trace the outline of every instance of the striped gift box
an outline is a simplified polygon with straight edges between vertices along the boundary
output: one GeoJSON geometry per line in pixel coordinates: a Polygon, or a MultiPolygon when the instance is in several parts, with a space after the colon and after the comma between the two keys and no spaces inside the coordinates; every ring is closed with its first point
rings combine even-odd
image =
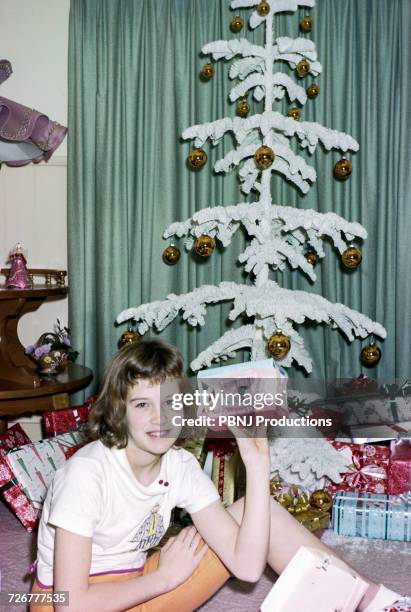
{"type": "Polygon", "coordinates": [[[341,535],[404,541],[411,541],[411,500],[406,496],[392,496],[380,494],[370,494],[359,492],[338,492],[334,500],[332,521],[334,532],[341,535]]]}

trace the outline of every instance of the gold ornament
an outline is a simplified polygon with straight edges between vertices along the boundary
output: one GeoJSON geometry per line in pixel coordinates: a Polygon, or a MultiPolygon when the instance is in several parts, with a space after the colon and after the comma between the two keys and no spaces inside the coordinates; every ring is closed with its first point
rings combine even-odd
{"type": "Polygon", "coordinates": [[[271,166],[275,158],[275,154],[272,148],[265,145],[263,145],[257,149],[254,155],[255,162],[257,166],[260,170],[265,170],[271,166]]]}
{"type": "Polygon", "coordinates": [[[123,332],[119,340],[119,344],[120,348],[126,345],[137,342],[140,340],[141,336],[130,327],[127,331],[123,332]]]}
{"type": "Polygon", "coordinates": [[[207,63],[201,68],[200,75],[203,80],[209,80],[214,76],[215,72],[214,66],[210,63],[207,63]]]}
{"type": "Polygon", "coordinates": [[[349,245],[347,249],[342,253],[341,258],[342,263],[346,269],[356,269],[360,264],[362,260],[362,254],[360,250],[354,245],[349,245]]]}
{"type": "Polygon", "coordinates": [[[287,114],[288,116],[289,117],[297,121],[299,121],[301,116],[301,110],[297,107],[294,107],[290,108],[287,114]]]}
{"type": "Polygon", "coordinates": [[[237,108],[237,113],[240,117],[245,118],[248,114],[250,110],[250,106],[248,102],[245,100],[243,100],[238,103],[237,108]]]}
{"type": "Polygon", "coordinates": [[[307,95],[310,99],[314,99],[315,98],[319,95],[320,89],[319,85],[314,83],[310,85],[309,85],[306,90],[307,95]]]}
{"type": "Polygon", "coordinates": [[[348,160],[343,158],[337,162],[334,167],[334,174],[336,178],[340,180],[347,180],[352,173],[353,168],[352,163],[348,160]]]}
{"type": "Polygon", "coordinates": [[[309,73],[310,69],[310,64],[307,60],[303,59],[297,64],[296,68],[297,74],[300,78],[301,78],[305,76],[309,73]]]}
{"type": "Polygon", "coordinates": [[[174,245],[170,245],[164,249],[163,254],[163,261],[169,265],[175,265],[179,261],[181,254],[180,250],[174,245]]]}
{"type": "Polygon", "coordinates": [[[310,505],[324,511],[330,511],[333,502],[332,497],[328,491],[324,490],[316,490],[311,494],[310,499],[310,505]]]}
{"type": "Polygon", "coordinates": [[[269,4],[269,3],[264,0],[258,4],[257,7],[257,11],[259,15],[263,17],[267,15],[270,12],[271,8],[269,4]]]}
{"type": "Polygon", "coordinates": [[[380,348],[373,342],[366,346],[361,350],[360,357],[361,361],[365,367],[372,367],[376,365],[380,361],[382,354],[380,348]]]}
{"type": "Polygon", "coordinates": [[[289,352],[291,347],[291,343],[289,337],[283,334],[281,330],[277,330],[269,339],[267,345],[268,350],[273,357],[277,360],[282,360],[289,352]]]}
{"type": "Polygon", "coordinates": [[[193,149],[189,154],[187,160],[190,167],[195,170],[202,168],[206,164],[207,160],[207,154],[201,149],[193,149]]]}
{"type": "Polygon", "coordinates": [[[195,250],[197,254],[203,257],[209,257],[213,252],[215,248],[216,244],[214,239],[210,235],[203,234],[196,239],[195,244],[195,250]]]}
{"type": "Polygon", "coordinates": [[[318,262],[318,254],[313,250],[311,249],[307,251],[304,256],[308,263],[310,263],[314,268],[318,262]]]}
{"type": "Polygon", "coordinates": [[[313,20],[311,16],[307,15],[301,19],[300,23],[300,27],[301,31],[306,32],[311,32],[313,25],[313,20]]]}
{"type": "Polygon", "coordinates": [[[244,25],[244,21],[241,16],[236,15],[238,16],[234,16],[230,24],[230,28],[232,32],[237,33],[242,29],[244,25]]]}

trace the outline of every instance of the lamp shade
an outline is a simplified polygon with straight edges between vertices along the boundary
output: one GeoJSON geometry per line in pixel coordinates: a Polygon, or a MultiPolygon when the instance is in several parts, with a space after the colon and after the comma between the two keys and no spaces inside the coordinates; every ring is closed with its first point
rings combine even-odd
{"type": "MultiPolygon", "coordinates": [[[[67,128],[54,121],[50,120],[47,115],[13,101],[0,96],[0,162],[10,166],[22,166],[32,162],[47,161],[63,140],[67,132],[67,128]]],[[[8,60],[0,60],[0,84],[12,73],[11,65],[8,60]]]]}

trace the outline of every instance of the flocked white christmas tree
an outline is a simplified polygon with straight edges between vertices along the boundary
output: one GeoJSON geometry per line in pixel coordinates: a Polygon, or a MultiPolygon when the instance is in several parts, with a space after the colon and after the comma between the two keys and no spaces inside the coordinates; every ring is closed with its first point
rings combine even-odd
{"type": "Polygon", "coordinates": [[[232,321],[245,313],[253,322],[226,332],[191,362],[191,368],[196,371],[216,361],[230,357],[238,350],[250,349],[252,361],[267,356],[267,341],[278,329],[290,339],[291,348],[280,364],[287,367],[294,361],[308,371],[312,370],[311,358],[295,325],[303,323],[307,319],[339,328],[349,341],[372,334],[384,338],[386,333],[383,327],[366,316],[339,303],[335,304],[316,294],[285,289],[269,278],[269,270],[284,270],[287,263],[294,269],[298,268],[312,280],[316,280],[313,266],[305,257],[308,248],[313,249],[319,258],[324,257],[322,240],[329,237],[341,255],[355,238],[366,239],[366,230],[358,223],[350,222],[333,213],[322,213],[273,204],[270,186],[273,173],[279,173],[305,194],[316,179],[316,172],[301,155],[297,155],[290,146],[290,138],[296,138],[300,146],[312,154],[320,142],[326,150],[357,151],[360,145],[350,135],[327,128],[317,123],[296,120],[273,110],[273,103],[287,95],[290,101],[304,105],[307,100],[306,90],[285,72],[274,72],[275,62],[285,62],[290,68],[317,76],[321,71],[314,43],[306,38],[273,37],[273,18],[275,13],[295,11],[301,6],[313,7],[316,0],[272,0],[268,3],[255,0],[232,0],[231,9],[255,7],[248,22],[252,29],[261,26],[265,28],[265,46],[254,45],[244,38],[211,42],[202,49],[203,54],[210,55],[216,60],[235,60],[230,69],[230,77],[238,82],[231,90],[230,99],[235,102],[250,91],[256,101],[264,101],[264,112],[246,118],[228,117],[185,129],[183,139],[194,140],[195,148],[201,148],[208,139],[215,145],[228,133],[232,133],[237,146],[213,166],[217,172],[229,172],[238,166],[242,193],[249,194],[252,190],[258,194],[256,201],[202,209],[185,221],[174,223],[165,230],[164,238],[186,236],[185,247],[191,250],[197,238],[205,234],[227,247],[236,231],[242,226],[252,241],[238,258],[252,277],[254,285],[244,285],[226,281],[216,286],[203,286],[183,295],[170,294],[165,300],[156,301],[125,310],[118,315],[117,323],[132,319],[138,323],[138,332],[144,334],[151,326],[161,331],[180,313],[190,326],[205,325],[206,305],[230,300],[234,304],[229,316],[232,321]],[[266,159],[262,170],[258,153],[273,153],[274,160],[266,159]]]}
{"type": "MultiPolygon", "coordinates": [[[[290,139],[295,138],[301,148],[312,154],[320,142],[326,150],[357,151],[360,145],[350,135],[327,128],[317,123],[296,120],[273,110],[273,103],[286,95],[291,102],[297,101],[302,107],[307,101],[307,91],[286,73],[274,71],[275,62],[284,62],[301,76],[309,73],[316,77],[321,71],[314,43],[306,38],[273,37],[273,18],[275,13],[295,11],[301,6],[313,7],[316,0],[232,0],[231,9],[256,7],[249,19],[250,28],[265,27],[265,46],[254,45],[245,39],[217,41],[205,45],[201,52],[218,60],[234,60],[229,75],[238,82],[230,91],[230,101],[240,100],[250,91],[255,100],[264,102],[264,111],[248,118],[228,117],[186,129],[182,138],[194,141],[194,146],[199,149],[209,140],[215,145],[228,133],[232,133],[237,146],[213,166],[217,172],[229,172],[238,166],[242,193],[249,194],[252,190],[257,193],[256,201],[202,209],[185,221],[174,223],[164,231],[164,238],[185,236],[185,247],[189,251],[201,236],[211,237],[227,247],[236,231],[242,226],[252,241],[239,257],[246,271],[252,275],[253,285],[243,285],[227,281],[215,286],[203,286],[183,295],[170,295],[164,300],[156,301],[125,310],[117,316],[118,323],[133,319],[138,323],[138,332],[144,334],[151,326],[161,331],[181,313],[187,324],[204,326],[207,305],[224,301],[234,302],[229,317],[232,321],[244,314],[254,322],[226,332],[190,363],[194,371],[234,355],[237,350],[250,349],[252,360],[268,357],[267,342],[278,329],[290,339],[290,348],[280,365],[287,367],[294,361],[311,373],[312,361],[301,336],[294,327],[307,319],[339,328],[350,342],[356,337],[364,338],[371,334],[384,338],[387,332],[380,324],[341,304],[333,304],[317,294],[284,289],[268,277],[270,270],[284,270],[287,263],[294,269],[298,268],[312,280],[316,280],[313,266],[306,258],[307,249],[313,250],[318,258],[325,257],[322,241],[328,237],[342,255],[354,239],[368,237],[365,228],[358,223],[350,222],[333,213],[325,214],[272,203],[270,186],[273,173],[279,173],[305,194],[316,179],[316,171],[290,147],[290,139]],[[272,154],[272,159],[265,157],[265,169],[259,163],[260,152],[272,154]]],[[[304,439],[300,429],[297,437],[273,438],[270,443],[273,475],[310,489],[321,487],[326,476],[336,483],[347,469],[347,460],[324,439],[308,438],[314,434],[311,428],[304,439]]]]}

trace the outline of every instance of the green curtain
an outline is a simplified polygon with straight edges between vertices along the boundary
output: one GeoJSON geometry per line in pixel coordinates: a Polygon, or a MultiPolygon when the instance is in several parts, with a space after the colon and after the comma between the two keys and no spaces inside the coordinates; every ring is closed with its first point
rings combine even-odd
{"type": "MultiPolygon", "coordinates": [[[[70,298],[70,323],[76,348],[80,349],[80,361],[95,371],[94,390],[125,326],[114,328],[115,317],[122,309],[223,280],[250,282],[235,261],[245,242],[239,233],[233,243],[202,263],[183,251],[179,264],[171,268],[162,262],[162,251],[169,242],[162,240],[162,232],[172,221],[183,220],[208,205],[229,205],[243,201],[236,175],[217,175],[212,172],[213,162],[231,148],[230,137],[216,148],[206,145],[210,163],[196,174],[185,167],[190,143],[180,141],[180,134],[186,126],[236,114],[227,98],[232,82],[228,77],[229,63],[217,63],[215,77],[207,83],[199,80],[199,70],[206,60],[198,51],[209,41],[230,37],[229,24],[233,14],[225,0],[71,0],[69,46],[69,123],[68,206],[70,298]]],[[[314,286],[297,271],[275,276],[283,286],[308,290],[361,311],[385,324],[389,336],[382,346],[383,359],[373,374],[385,377],[409,375],[411,290],[410,263],[411,212],[408,207],[410,151],[406,120],[411,114],[411,95],[409,78],[411,3],[407,0],[316,0],[313,37],[324,71],[318,79],[321,95],[302,109],[303,117],[352,134],[360,141],[361,151],[352,157],[355,171],[349,181],[338,184],[331,171],[340,155],[318,149],[313,160],[319,178],[307,196],[303,196],[279,177],[272,183],[275,203],[334,212],[365,225],[370,235],[363,248],[364,260],[357,272],[348,273],[341,270],[338,253],[328,244],[324,261],[316,268],[318,279],[314,286]]],[[[328,327],[307,326],[303,334],[314,360],[313,377],[356,376],[361,369],[358,357],[362,343],[347,344],[341,335],[328,327]]],[[[188,362],[227,329],[228,305],[209,307],[206,325],[199,332],[176,320],[161,336],[178,346],[188,362]]],[[[298,36],[298,23],[305,10],[275,17],[276,35],[298,36]]],[[[263,29],[246,32],[249,40],[262,43],[263,29]]],[[[252,112],[260,112],[262,106],[252,102],[252,112]]],[[[250,10],[240,10],[245,18],[250,10]]]]}

